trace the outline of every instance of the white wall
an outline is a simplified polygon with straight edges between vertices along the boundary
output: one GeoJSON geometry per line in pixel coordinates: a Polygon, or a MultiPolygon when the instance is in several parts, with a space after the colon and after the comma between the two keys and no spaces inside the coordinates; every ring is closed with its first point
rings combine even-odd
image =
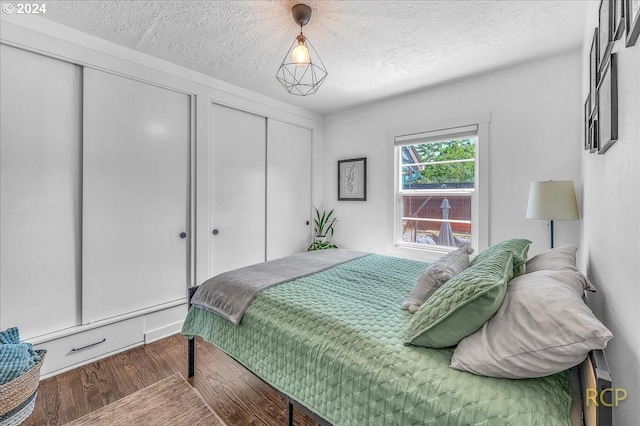
{"type": "MultiPolygon", "coordinates": [[[[581,55],[579,49],[567,53],[525,63],[470,77],[420,91],[384,100],[326,116],[324,128],[324,208],[335,208],[338,220],[333,241],[342,247],[384,253],[393,239],[393,163],[386,135],[387,130],[404,123],[429,121],[487,111],[491,111],[490,136],[490,185],[489,244],[513,237],[527,238],[533,241],[530,253],[534,254],[549,247],[549,231],[545,221],[527,220],[525,216],[530,181],[539,180],[574,180],[580,193],[580,164],[577,150],[581,147],[581,55]],[[368,158],[367,202],[337,201],[337,160],[362,156],[368,158]]],[[[556,245],[578,243],[580,224],[576,222],[556,222],[556,245]]]]}
{"type": "MultiPolygon", "coordinates": [[[[615,43],[613,51],[618,53],[619,117],[619,140],[603,155],[591,154],[586,151],[581,151],[583,198],[583,219],[581,223],[581,237],[580,266],[588,275],[598,290],[590,302],[596,314],[612,332],[615,337],[609,342],[606,352],[615,387],[625,388],[629,397],[614,409],[614,425],[636,425],[640,416],[640,316],[640,77],[640,39],[634,47],[626,48],[622,39],[615,43]]],[[[592,2],[589,7],[584,37],[582,60],[582,100],[583,104],[589,90],[589,54],[594,28],[598,26],[599,2],[592,2]]]]}

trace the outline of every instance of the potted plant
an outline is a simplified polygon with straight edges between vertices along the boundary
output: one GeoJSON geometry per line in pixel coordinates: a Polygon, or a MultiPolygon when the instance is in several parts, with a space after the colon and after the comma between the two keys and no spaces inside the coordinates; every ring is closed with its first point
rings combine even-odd
{"type": "Polygon", "coordinates": [[[318,209],[314,207],[316,215],[314,220],[315,224],[315,235],[314,242],[309,246],[308,251],[316,250],[337,248],[337,246],[327,241],[327,237],[333,235],[334,231],[333,226],[337,218],[333,216],[334,211],[333,209],[328,212],[324,211],[321,214],[318,209]]]}

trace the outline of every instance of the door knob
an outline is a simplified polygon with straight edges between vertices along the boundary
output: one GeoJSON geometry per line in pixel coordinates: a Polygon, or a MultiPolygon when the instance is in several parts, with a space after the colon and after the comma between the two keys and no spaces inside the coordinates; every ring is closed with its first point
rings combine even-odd
{"type": "Polygon", "coordinates": [[[181,232],[179,235],[180,238],[182,239],[186,238],[187,234],[185,232],[181,232]]]}
{"type": "Polygon", "coordinates": [[[212,234],[214,235],[218,235],[219,232],[218,229],[213,229],[212,234]]]}
{"type": "Polygon", "coordinates": [[[306,223],[307,226],[311,223],[307,220],[306,223]]]}

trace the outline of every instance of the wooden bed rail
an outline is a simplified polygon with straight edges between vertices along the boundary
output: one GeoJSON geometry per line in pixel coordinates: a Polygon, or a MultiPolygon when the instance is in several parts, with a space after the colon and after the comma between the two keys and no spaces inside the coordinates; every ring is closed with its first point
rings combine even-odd
{"type": "MultiPolygon", "coordinates": [[[[578,366],[578,370],[580,383],[580,402],[582,405],[582,424],[585,426],[613,426],[612,411],[613,404],[612,401],[614,391],[609,367],[603,350],[594,350],[589,353],[587,358],[578,366]]],[[[588,306],[590,306],[588,298],[589,293],[585,290],[582,297],[583,302],[588,306]]]]}
{"type": "Polygon", "coordinates": [[[581,401],[583,408],[583,422],[584,426],[613,426],[612,412],[614,392],[613,386],[608,364],[603,350],[595,350],[590,352],[588,356],[585,360],[578,368],[580,381],[581,401]]]}

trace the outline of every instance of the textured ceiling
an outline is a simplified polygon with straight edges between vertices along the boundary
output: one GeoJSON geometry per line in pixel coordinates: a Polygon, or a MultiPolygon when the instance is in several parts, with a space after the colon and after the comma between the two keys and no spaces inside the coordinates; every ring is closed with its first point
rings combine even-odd
{"type": "Polygon", "coordinates": [[[48,1],[45,18],[130,48],[189,68],[242,87],[321,113],[330,113],[361,103],[537,57],[568,50],[581,45],[587,1],[572,1],[306,1],[313,9],[312,21],[303,28],[328,70],[329,75],[317,93],[306,97],[289,95],[274,76],[287,50],[299,31],[290,13],[295,1],[86,1],[48,1]]]}

